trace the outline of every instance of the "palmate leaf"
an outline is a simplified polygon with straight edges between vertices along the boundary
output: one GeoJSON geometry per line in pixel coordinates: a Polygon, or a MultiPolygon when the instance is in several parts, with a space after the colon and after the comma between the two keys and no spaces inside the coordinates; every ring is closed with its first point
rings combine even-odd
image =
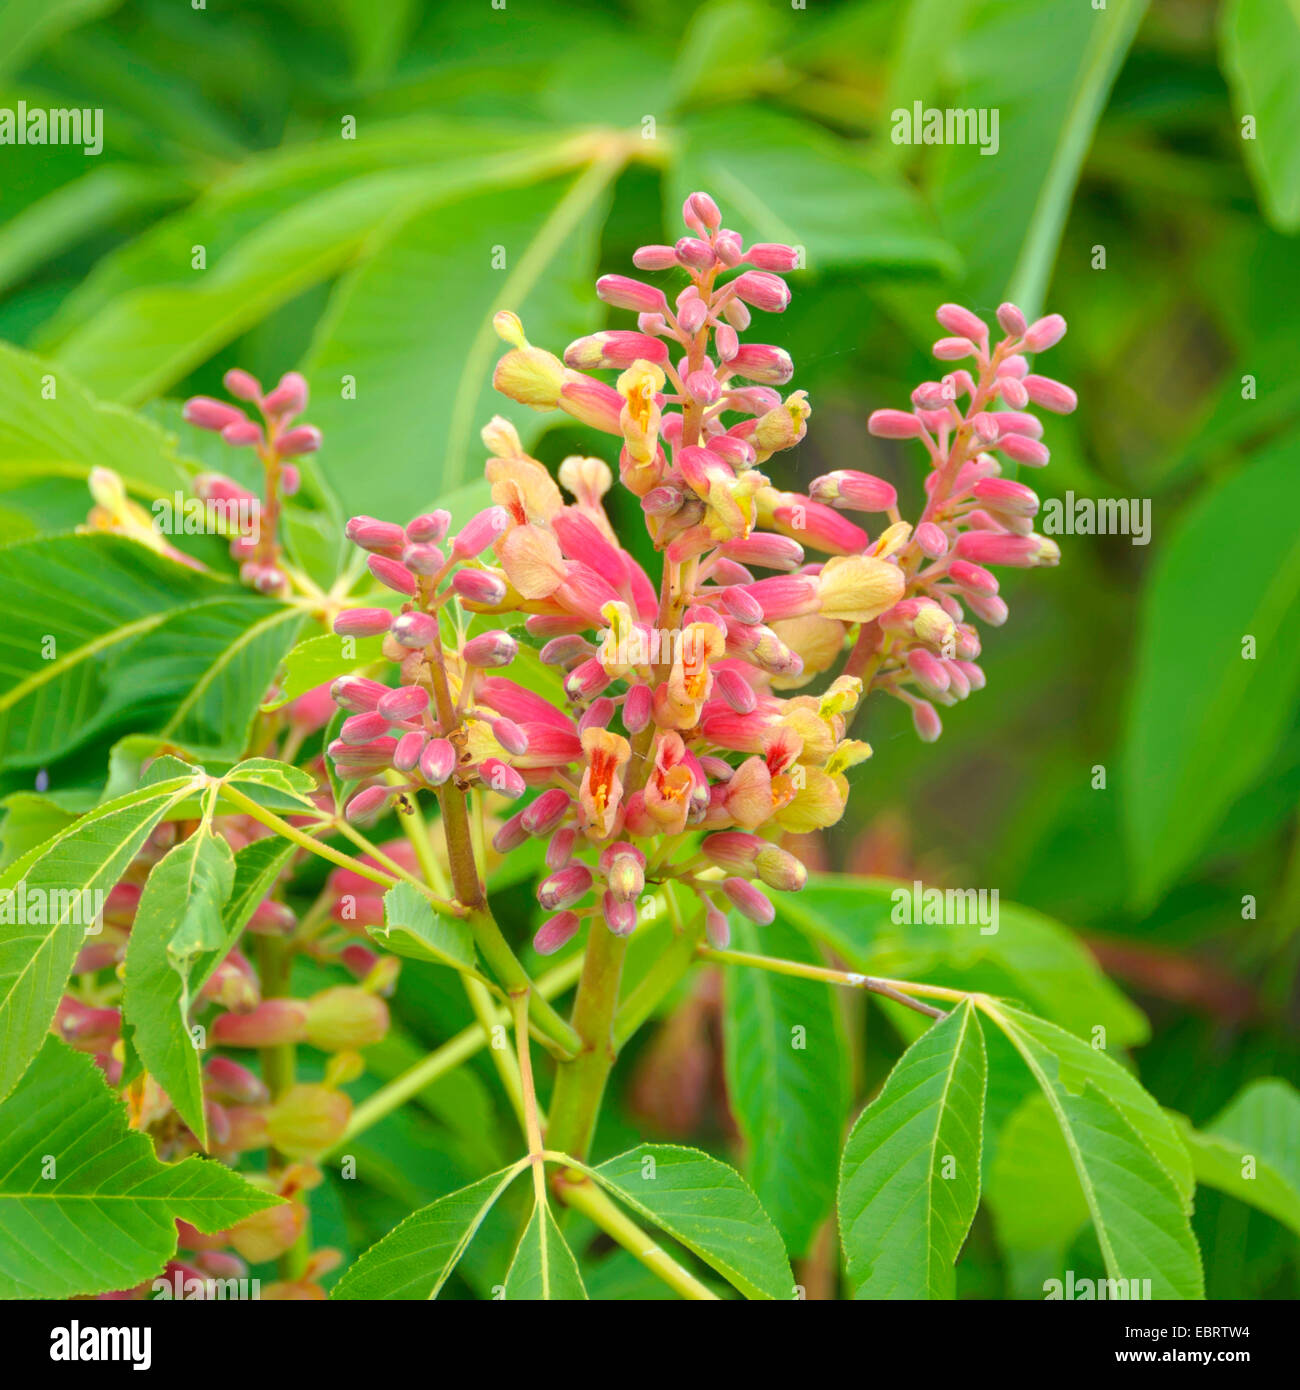
{"type": "Polygon", "coordinates": [[[232,583],[188,569],[123,536],[98,534],[46,537],[0,548],[0,582],[9,600],[8,619],[0,636],[0,762],[18,766],[38,765],[69,753],[93,736],[129,720],[135,732],[158,732],[188,747],[233,757],[241,752],[257,706],[301,621],[299,609],[260,597],[232,583]]]}
{"type": "Polygon", "coordinates": [[[948,1298],[954,1293],[952,1267],[969,1230],[979,1200],[981,1143],[987,1065],[980,1024],[970,1003],[964,1003],[922,1035],[901,1057],[878,1096],[864,1110],[845,1144],[840,1180],[839,1219],[850,1284],[857,1299],[948,1298]]]}
{"type": "Polygon", "coordinates": [[[1255,130],[1250,139],[1242,131],[1242,150],[1260,194],[1260,201],[1271,223],[1279,230],[1290,234],[1300,228],[1300,150],[1295,135],[1300,122],[1300,96],[1295,75],[1300,66],[1300,7],[1292,0],[1232,0],[1220,10],[1220,43],[1222,68],[1230,84],[1238,116],[1254,118],[1255,130]]]}
{"type": "Polygon", "coordinates": [[[536,1204],[517,1248],[506,1276],[504,1295],[506,1301],[529,1301],[552,1300],[585,1301],[588,1297],[577,1262],[547,1204],[536,1204]]]}
{"type": "Polygon", "coordinates": [[[1199,497],[1157,558],[1143,594],[1138,659],[1123,749],[1123,807],[1136,902],[1149,906],[1198,852],[1230,808],[1260,776],[1292,719],[1300,669],[1300,540],[1292,520],[1300,503],[1300,480],[1290,442],[1268,449],[1228,480],[1199,497]],[[1249,538],[1223,534],[1221,519],[1246,508],[1254,519],[1249,538]],[[1213,545],[1222,564],[1205,567],[1206,545],[1213,545]]]}
{"type": "Polygon", "coordinates": [[[96,907],[96,894],[107,894],[164,815],[193,793],[193,777],[183,776],[154,782],[89,812],[46,844],[35,848],[9,866],[0,877],[0,1099],[9,1093],[42,1043],[96,907]],[[23,921],[27,904],[41,902],[43,922],[23,921]],[[84,911],[90,894],[91,912],[84,911]]]}
{"type": "Polygon", "coordinates": [[[781,1238],[758,1199],[737,1172],[726,1164],[698,1150],[678,1146],[645,1144],[585,1171],[640,1216],[654,1223],[711,1267],[748,1299],[791,1299],[795,1284],[781,1238]]]}
{"type": "Polygon", "coordinates": [[[506,188],[437,204],[412,217],[391,236],[377,255],[341,283],[312,345],[306,369],[314,387],[313,419],[331,441],[320,462],[346,509],[403,518],[482,470],[478,431],[496,413],[507,415],[519,426],[526,447],[548,418],[497,395],[490,386],[494,362],[504,349],[491,324],[494,311],[508,307],[520,315],[530,340],[559,354],[573,337],[593,329],[601,311],[592,289],[599,237],[614,169],[598,163],[574,181],[506,188]],[[343,376],[356,378],[356,400],[343,399],[338,386],[343,376]],[[385,461],[381,469],[366,464],[377,457],[385,461]]]}
{"type": "Polygon", "coordinates": [[[367,928],[368,934],[379,944],[396,955],[457,968],[473,968],[475,963],[473,935],[467,923],[462,920],[436,913],[425,896],[408,883],[398,883],[384,894],[384,923],[367,928]]]}
{"type": "Polygon", "coordinates": [[[214,953],[224,956],[228,947],[223,914],[235,881],[235,857],[226,841],[204,823],[186,840],[174,847],[154,866],[145,885],[128,942],[125,966],[124,1019],[131,1031],[131,1043],[144,1066],[165,1091],[183,1120],[207,1149],[207,1132],[198,1051],[191,1036],[189,1015],[193,1000],[192,971],[199,960],[214,953]]]}
{"type": "Polygon", "coordinates": [[[1220,1190],[1263,1211],[1300,1236],[1300,1092],[1283,1080],[1260,1080],[1247,1085],[1203,1131],[1196,1131],[1181,1117],[1175,1118],[1191,1156],[1197,1182],[1220,1190]]]}
{"type": "Polygon", "coordinates": [[[1146,1018],[1104,975],[1094,958],[1062,924],[1025,906],[998,901],[997,931],[985,934],[978,922],[954,923],[894,920],[898,892],[911,904],[913,885],[883,878],[814,877],[797,897],[783,895],[778,910],[786,920],[864,973],[915,979],[1020,998],[1068,1030],[1082,1032],[1101,1025],[1112,1043],[1123,1046],[1139,1044],[1150,1036],[1146,1018]]]}
{"type": "Polygon", "coordinates": [[[332,633],[310,635],[294,646],[284,657],[278,695],[262,707],[268,711],[276,709],[327,681],[361,670],[382,660],[382,637],[344,638],[332,633]]]}
{"type": "Polygon", "coordinates": [[[125,1289],[158,1275],[177,1247],[176,1219],[182,1220],[211,1234],[281,1200],[253,1186],[225,1166],[195,1156],[169,1166],[156,1161],[149,1138],[128,1128],[127,1112],[92,1061],[50,1036],[21,1083],[0,1106],[0,1298],[67,1298],[125,1289]]]}
{"type": "MultiPolygon", "coordinates": [[[[733,970],[725,978],[723,1025],[728,1099],[748,1146],[746,1171],[749,1181],[793,1254],[802,1256],[832,1206],[842,1134],[849,1108],[848,1051],[840,1015],[827,984],[755,970],[733,970]]],[[[737,948],[784,958],[817,962],[817,958],[796,930],[778,921],[761,930],[738,918],[732,924],[737,948]]]]}
{"type": "Polygon", "coordinates": [[[68,374],[52,362],[0,343],[0,489],[20,481],[54,477],[85,479],[94,466],[106,467],[117,473],[132,492],[152,497],[171,496],[175,489],[187,486],[193,470],[177,454],[176,440],[162,429],[120,406],[96,401],[68,374]],[[53,379],[55,397],[50,400],[44,384],[53,379]]]}
{"type": "Polygon", "coordinates": [[[1055,1117],[1086,1200],[1110,1279],[1150,1280],[1153,1298],[1203,1298],[1204,1282],[1199,1250],[1190,1225],[1192,1178],[1190,1158],[1174,1124],[1131,1076],[1102,1053],[1050,1024],[1005,1005],[984,1004],[984,1012],[1003,1030],[1031,1071],[1055,1117]]]}
{"type": "Polygon", "coordinates": [[[997,1137],[997,1151],[988,1175],[985,1197],[994,1217],[999,1243],[1005,1251],[1061,1253],[1089,1219],[1089,1209],[1053,1109],[1040,1091],[1029,1095],[1007,1120],[997,1137]]]}
{"type": "Polygon", "coordinates": [[[386,1236],[362,1254],[345,1273],[330,1295],[335,1299],[435,1299],[490,1210],[525,1165],[515,1164],[450,1194],[413,1213],[386,1236]]]}

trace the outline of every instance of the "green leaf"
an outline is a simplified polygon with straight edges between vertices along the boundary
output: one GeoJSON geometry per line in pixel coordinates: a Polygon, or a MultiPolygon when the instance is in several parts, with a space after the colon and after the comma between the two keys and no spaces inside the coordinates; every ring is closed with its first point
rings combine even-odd
{"type": "Polygon", "coordinates": [[[969,1231],[979,1199],[982,1128],[987,1066],[981,1028],[969,1001],[930,1028],[900,1058],[878,1096],[864,1110],[845,1144],[840,1180],[839,1213],[842,1242],[855,1299],[952,1298],[952,1268],[969,1231]]]}
{"type": "Polygon", "coordinates": [[[205,1233],[213,1233],[280,1201],[220,1164],[193,1156],[171,1166],[157,1162],[148,1136],[129,1129],[126,1109],[108,1089],[94,1062],[51,1036],[14,1092],[0,1106],[0,1298],[62,1299],[127,1289],[158,1275],[177,1249],[176,1220],[183,1220],[205,1233]]]}
{"type": "Polygon", "coordinates": [[[389,239],[380,254],[342,282],[312,344],[307,369],[314,388],[313,419],[330,441],[320,463],[347,511],[403,517],[466,481],[482,467],[478,432],[495,413],[514,419],[527,446],[543,429],[546,417],[497,395],[490,384],[495,360],[505,349],[492,328],[492,315],[506,307],[521,315],[529,340],[560,355],[571,339],[594,328],[600,311],[590,285],[596,266],[599,229],[606,209],[612,168],[600,163],[568,185],[553,182],[480,194],[414,215],[389,239]],[[342,398],[338,383],[344,375],[356,377],[356,401],[342,398]]]}
{"type": "Polygon", "coordinates": [[[1295,78],[1300,66],[1300,7],[1295,0],[1232,0],[1220,12],[1220,61],[1232,92],[1233,104],[1240,118],[1253,118],[1254,132],[1250,138],[1238,127],[1246,162],[1259,192],[1261,205],[1270,222],[1279,230],[1290,234],[1300,228],[1300,151],[1295,134],[1300,125],[1300,89],[1295,78]]]}
{"type": "Polygon", "coordinates": [[[0,75],[18,71],[56,37],[115,8],[121,0],[10,0],[0,11],[0,75]]]}
{"type": "Polygon", "coordinates": [[[268,711],[277,709],[329,680],[361,670],[382,660],[382,636],[362,638],[344,638],[332,633],[309,636],[298,643],[284,656],[278,695],[261,707],[268,711]]]}
{"type": "Polygon", "coordinates": [[[754,1193],[731,1167],[698,1150],[670,1145],[642,1145],[587,1171],[633,1210],[678,1240],[749,1299],[791,1299],[795,1283],[780,1236],[754,1193]]]}
{"type": "Polygon", "coordinates": [[[238,762],[222,779],[224,783],[235,786],[260,805],[274,811],[320,814],[320,809],[311,798],[317,787],[316,778],[296,766],[268,758],[252,758],[238,762]]]}
{"type": "Polygon", "coordinates": [[[300,611],[173,562],[142,545],[117,535],[49,536],[0,549],[0,582],[9,600],[8,619],[0,636],[0,760],[18,766],[38,765],[69,752],[112,727],[129,721],[134,732],[158,732],[187,747],[236,756],[242,751],[257,706],[301,618],[300,611]]]}
{"type": "Polygon", "coordinates": [[[343,1276],[330,1295],[336,1299],[432,1299],[438,1295],[487,1214],[524,1165],[518,1163],[448,1195],[412,1214],[381,1240],[364,1252],[343,1276]]]}
{"type": "Polygon", "coordinates": [[[1102,110],[1147,6],[1147,0],[1112,0],[1101,10],[1088,5],[1044,6],[1040,0],[968,0],[949,60],[957,79],[957,91],[946,103],[952,108],[997,111],[999,123],[999,152],[985,156],[978,145],[943,146],[935,196],[943,225],[967,262],[962,294],[975,306],[988,309],[1009,296],[1032,318],[1040,312],[1080,171],[1102,110]]]}
{"type": "Polygon", "coordinates": [[[1234,476],[1199,496],[1155,561],[1143,593],[1137,664],[1123,750],[1122,801],[1137,905],[1149,907],[1203,847],[1228,810],[1261,775],[1292,718],[1300,676],[1300,539],[1292,520],[1300,504],[1300,480],[1290,442],[1269,449],[1234,476]],[[1250,528],[1224,528],[1224,516],[1251,515],[1250,528]]]}
{"type": "Polygon", "coordinates": [[[905,265],[955,272],[959,262],[951,246],[939,235],[915,194],[900,180],[889,179],[872,170],[865,159],[818,128],[754,106],[707,114],[684,124],[679,157],[673,166],[670,217],[674,226],[682,199],[694,189],[710,189],[726,210],[727,221],[751,240],[779,241],[805,248],[807,268],[819,272],[838,266],[905,265]]]}
{"type": "Polygon", "coordinates": [[[1043,1094],[1038,1093],[1028,1096],[1005,1123],[998,1136],[996,1154],[987,1179],[986,1198],[994,1217],[999,1243],[1004,1250],[1063,1252],[1089,1217],[1089,1208],[1054,1113],[1043,1094]]]}
{"type": "Polygon", "coordinates": [[[228,844],[204,821],[190,837],[170,850],[152,869],[143,891],[128,942],[125,966],[124,1018],[131,1031],[131,1043],[143,1064],[167,1094],[181,1117],[207,1149],[207,1133],[198,1049],[191,1034],[190,1010],[194,1001],[192,971],[200,959],[214,953],[222,959],[234,941],[227,937],[223,914],[235,881],[235,858],[228,844]]]}
{"type": "MultiPolygon", "coordinates": [[[[832,1207],[841,1140],[850,1104],[847,1049],[842,1021],[828,984],[738,967],[725,975],[723,1026],[728,1099],[748,1148],[746,1176],[794,1256],[803,1255],[832,1207]]],[[[788,959],[821,963],[798,932],[778,921],[762,929],[735,917],[732,929],[736,948],[788,959]]]]}
{"type": "MultiPolygon", "coordinates": [[[[82,389],[70,374],[51,362],[0,342],[0,485],[49,477],[86,479],[94,466],[116,471],[131,492],[150,497],[171,496],[175,489],[188,486],[192,471],[178,456],[175,436],[121,406],[99,402],[82,389]],[[54,380],[55,398],[48,399],[47,381],[54,380]]],[[[86,495],[86,512],[92,500],[86,495]]]]}
{"type": "Polygon", "coordinates": [[[166,812],[192,792],[192,778],[173,778],[135,791],[90,812],[44,845],[35,848],[9,866],[0,877],[0,1099],[9,1093],[41,1046],[88,928],[93,930],[104,899],[166,812]],[[40,921],[31,920],[39,906],[40,921]]]}
{"type": "Polygon", "coordinates": [[[1213,1187],[1263,1211],[1300,1236],[1300,1091],[1281,1079],[1265,1079],[1248,1084],[1204,1131],[1197,1131],[1182,1117],[1174,1118],[1191,1155],[1198,1183],[1213,1187]]]}
{"type": "Polygon", "coordinates": [[[577,1262],[547,1204],[536,1204],[512,1260],[504,1285],[506,1301],[566,1300],[570,1301],[587,1300],[587,1294],[577,1262]]]}
{"type": "MultiPolygon", "coordinates": [[[[1146,1019],[1101,972],[1095,959],[1063,925],[1027,907],[998,900],[994,932],[987,932],[971,913],[962,924],[955,909],[949,922],[906,920],[917,916],[912,884],[890,880],[837,876],[811,879],[799,896],[782,895],[777,910],[788,922],[828,946],[858,971],[890,977],[917,979],[967,990],[1009,995],[1023,1000],[1070,1031],[1081,1032],[1102,1026],[1113,1043],[1124,1046],[1142,1043],[1150,1035],[1146,1019]]],[[[928,915],[923,897],[920,916],[928,915]]]]}
{"type": "Polygon", "coordinates": [[[392,887],[384,894],[385,920],[384,924],[367,927],[367,932],[376,943],[400,956],[454,967],[473,969],[475,964],[473,936],[468,924],[461,919],[448,917],[435,912],[428,899],[412,885],[403,882],[392,887]]]}
{"type": "Polygon", "coordinates": [[[1200,1255],[1190,1224],[1191,1168],[1187,1150],[1171,1121],[1132,1077],[1108,1058],[1050,1024],[1006,1006],[986,1004],[983,1011],[1005,1032],[1033,1074],[1055,1116],[1086,1199],[1108,1274],[1113,1279],[1150,1280],[1153,1298],[1202,1298],[1205,1290],[1200,1255]]]}

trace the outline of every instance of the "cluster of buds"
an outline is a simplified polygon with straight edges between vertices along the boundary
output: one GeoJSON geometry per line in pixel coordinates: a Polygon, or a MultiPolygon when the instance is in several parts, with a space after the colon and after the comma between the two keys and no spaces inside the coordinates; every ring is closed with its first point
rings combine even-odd
{"type": "MultiPolygon", "coordinates": [[[[620,541],[604,508],[615,474],[600,458],[570,456],[553,477],[499,416],[483,430],[493,503],[453,534],[447,513],[421,515],[405,525],[356,516],[346,533],[369,554],[370,573],[399,600],[340,612],[335,632],[383,637],[383,654],[398,666],[396,683],[345,675],[332,691],[348,715],[328,751],[343,779],[363,783],[347,803],[350,817],[370,817],[404,794],[432,787],[441,797],[481,787],[521,802],[492,839],[500,854],[543,839],[547,872],[536,893],[547,916],[533,944],[554,952],[591,919],[619,936],[633,931],[645,893],[672,879],[698,894],[711,940],[726,940],[729,909],[766,923],[775,911],[765,890],[798,891],[807,873],[775,839],[833,826],[845,809],[848,769],[872,753],[848,728],[866,684],[909,698],[914,669],[942,671],[950,699],[979,683],[978,646],[951,591],[984,584],[958,530],[1002,540],[1020,563],[1047,561],[1051,544],[1024,532],[1010,500],[966,504],[969,489],[998,471],[992,454],[1013,434],[1028,439],[1028,416],[987,410],[996,395],[1046,394],[1019,356],[1050,337],[1051,319],[988,351],[986,331],[970,341],[982,367],[967,416],[918,412],[913,432],[931,442],[937,473],[919,542],[898,516],[893,488],[864,474],[832,474],[808,496],[777,490],[758,466],[802,439],[810,412],[804,393],[778,394],[794,368],[781,348],[740,342],[753,310],[782,312],[797,251],[770,242],[746,247],[707,195],[695,193],[683,207],[688,234],[672,246],[643,246],[633,258],[640,269],[684,272],[688,282],[672,301],[652,283],[611,274],[596,284],[602,300],[638,312],[637,331],[602,331],[571,344],[562,359],[528,342],[517,316],[502,312],[494,322],[507,347],[493,378],[503,394],[538,411],[559,410],[620,440],[619,476],[639,502],[664,571],[657,585],[620,541]],[[561,674],[561,693],[550,699],[510,672],[522,638],[561,674]],[[845,510],[887,512],[890,523],[873,539],[845,510]],[[814,695],[797,692],[848,653],[846,669],[814,695]]],[[[982,594],[972,608],[997,614],[982,594]]]]}
{"type": "Polygon", "coordinates": [[[878,409],[867,421],[871,434],[888,440],[920,440],[929,455],[925,511],[915,528],[900,520],[894,488],[881,477],[844,469],[816,479],[811,496],[840,510],[884,514],[890,522],[873,543],[864,540],[861,552],[891,558],[905,582],[904,597],[861,629],[854,655],[859,668],[872,670],[872,685],[909,704],[917,734],[931,742],[942,733],[935,702],[950,706],[985,685],[979,634],[965,612],[994,627],[1005,622],[1009,612],[990,566],[1031,567],[1057,564],[1058,545],[1032,529],[1040,499],[1030,486],[1003,475],[1003,462],[1040,468],[1049,462],[1041,421],[1026,409],[1031,404],[1060,415],[1074,411],[1078,400],[1069,386],[1031,371],[1028,357],[1054,346],[1066,332],[1065,319],[1051,314],[1029,324],[1017,306],[1004,302],[995,314],[1004,337],[991,347],[989,325],[969,310],[953,303],[941,306],[936,315],[947,335],[934,343],[934,356],[943,363],[971,359],[973,369],[959,368],[912,391],[912,410],[878,409]]]}
{"type": "Polygon", "coordinates": [[[254,449],[263,468],[264,496],[260,499],[226,476],[212,472],[196,478],[196,492],[208,505],[214,525],[231,534],[230,553],[240,564],[241,580],[264,593],[281,594],[289,583],[277,560],[276,532],[282,498],[295,494],[301,482],[298,466],[285,461],[318,450],[322,433],[313,425],[292,423],[307,408],[308,384],[299,372],[287,372],[268,394],[254,376],[238,368],[226,372],[223,382],[231,395],[255,408],[262,422],[251,419],[244,409],[209,397],[193,397],[184,404],[183,416],[192,425],[218,433],[229,446],[254,449]]]}

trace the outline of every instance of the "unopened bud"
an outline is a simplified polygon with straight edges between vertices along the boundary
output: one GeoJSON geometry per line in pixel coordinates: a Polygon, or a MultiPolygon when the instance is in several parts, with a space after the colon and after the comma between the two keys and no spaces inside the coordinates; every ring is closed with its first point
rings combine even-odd
{"type": "Polygon", "coordinates": [[[313,996],[308,1002],[306,1018],[306,1040],[313,1046],[329,1053],[363,1048],[379,1042],[386,1036],[389,1026],[389,1011],[383,1001],[358,986],[341,985],[326,989],[313,996]]]}

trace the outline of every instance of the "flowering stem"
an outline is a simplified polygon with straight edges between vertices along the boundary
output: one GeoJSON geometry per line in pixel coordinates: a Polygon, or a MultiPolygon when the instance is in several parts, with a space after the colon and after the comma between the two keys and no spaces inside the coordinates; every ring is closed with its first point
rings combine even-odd
{"type": "Polygon", "coordinates": [[[511,1000],[514,1020],[518,1070],[521,1082],[523,1121],[529,1156],[532,1165],[536,1201],[539,1207],[547,1205],[547,1190],[543,1156],[544,1150],[539,1109],[536,1096],[530,1053],[528,1027],[528,1000],[525,994],[513,994],[511,1000]]]}
{"type": "Polygon", "coordinates": [[[696,948],[696,957],[723,964],[746,965],[785,975],[822,981],[843,986],[862,989],[888,998],[933,1018],[946,1018],[945,1011],[924,1003],[913,995],[926,995],[958,1002],[970,996],[966,992],[939,986],[886,979],[793,961],[726,949],[722,950],[703,945],[696,948]]]}
{"type": "Polygon", "coordinates": [[[718,1301],[718,1297],[674,1259],[608,1197],[594,1180],[570,1168],[557,1175],[555,1190],[565,1204],[585,1215],[654,1274],[685,1299],[700,1301],[718,1301]]]}

